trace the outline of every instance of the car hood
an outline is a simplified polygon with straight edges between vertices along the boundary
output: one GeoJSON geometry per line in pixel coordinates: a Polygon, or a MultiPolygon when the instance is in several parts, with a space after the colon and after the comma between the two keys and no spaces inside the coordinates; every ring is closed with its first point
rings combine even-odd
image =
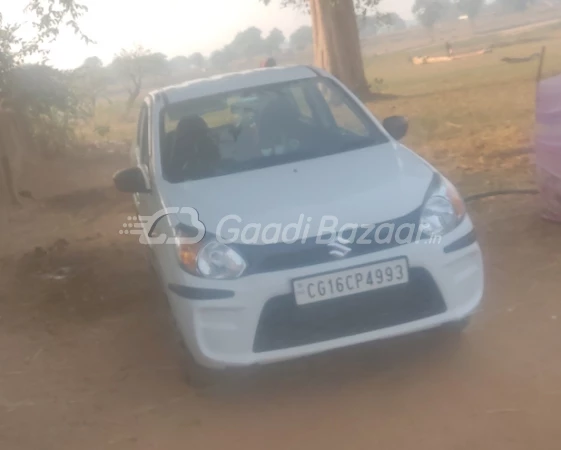
{"type": "Polygon", "coordinates": [[[161,193],[166,207],[189,206],[195,208],[207,231],[228,238],[233,235],[223,236],[232,226],[240,230],[251,224],[257,224],[263,228],[271,223],[285,226],[301,221],[308,225],[307,236],[317,236],[322,229],[322,218],[330,216],[337,221],[339,227],[347,223],[360,225],[379,224],[408,214],[421,206],[433,176],[433,169],[413,152],[398,144],[389,143],[353,151],[251,171],[178,184],[167,184],[161,193]]]}

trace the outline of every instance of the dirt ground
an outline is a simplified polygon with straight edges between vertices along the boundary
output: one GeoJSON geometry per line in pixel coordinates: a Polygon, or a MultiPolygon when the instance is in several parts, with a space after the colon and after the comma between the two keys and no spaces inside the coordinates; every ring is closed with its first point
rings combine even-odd
{"type": "Polygon", "coordinates": [[[31,170],[25,185],[34,195],[21,210],[1,213],[0,250],[0,450],[202,449],[332,449],[499,450],[559,450],[561,438],[561,286],[558,279],[561,267],[561,226],[541,221],[536,197],[517,197],[486,200],[470,207],[486,259],[487,293],[484,305],[460,342],[442,342],[440,334],[431,334],[341,351],[302,361],[270,367],[217,389],[196,392],[185,382],[180,365],[180,355],[169,326],[166,305],[137,241],[117,233],[132,210],[130,197],[116,193],[109,184],[112,172],[127,161],[119,156],[52,163],[31,170]]]}

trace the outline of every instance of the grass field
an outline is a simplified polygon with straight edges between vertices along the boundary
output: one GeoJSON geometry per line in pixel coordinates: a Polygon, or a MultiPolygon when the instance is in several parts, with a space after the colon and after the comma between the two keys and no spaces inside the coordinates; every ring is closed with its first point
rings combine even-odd
{"type": "MultiPolygon", "coordinates": [[[[367,61],[367,72],[372,82],[375,77],[384,79],[384,90],[400,97],[396,99],[368,103],[378,117],[394,114],[408,115],[411,125],[410,133],[405,142],[457,181],[469,193],[485,190],[490,187],[521,187],[533,183],[533,168],[530,160],[535,106],[536,77],[539,62],[508,64],[501,61],[503,57],[527,56],[541,50],[542,46],[547,47],[544,68],[544,76],[561,73],[561,27],[557,25],[536,29],[530,32],[500,40],[493,36],[488,39],[497,46],[492,53],[446,63],[415,66],[410,63],[405,52],[376,57],[367,61]]],[[[485,44],[479,38],[461,45],[466,49],[472,49],[485,44]]],[[[436,53],[440,49],[431,49],[436,53]]]]}
{"type": "MultiPolygon", "coordinates": [[[[380,118],[393,114],[406,115],[410,120],[410,133],[404,142],[450,176],[468,194],[498,187],[526,187],[533,184],[533,166],[531,162],[532,133],[534,116],[537,61],[517,64],[505,64],[500,58],[527,56],[540,51],[543,45],[548,48],[543,72],[547,76],[561,72],[561,22],[532,28],[518,33],[506,32],[474,37],[455,44],[457,53],[494,45],[493,53],[445,63],[416,66],[409,62],[409,53],[405,51],[366,57],[365,65],[369,81],[374,84],[376,78],[383,79],[382,92],[392,94],[396,98],[367,102],[369,108],[380,118]]],[[[95,125],[109,125],[111,130],[105,138],[113,140],[130,139],[134,134],[137,111],[133,111],[127,119],[122,116],[124,98],[114,98],[112,104],[101,102],[96,115],[95,125]]],[[[418,54],[438,55],[444,53],[443,45],[423,48],[418,54]]],[[[83,131],[86,137],[93,138],[93,122],[83,131]]]]}

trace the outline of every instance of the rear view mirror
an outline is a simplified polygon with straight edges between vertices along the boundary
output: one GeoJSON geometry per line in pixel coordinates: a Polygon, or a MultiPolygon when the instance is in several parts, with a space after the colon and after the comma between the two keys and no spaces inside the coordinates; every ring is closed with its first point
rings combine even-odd
{"type": "Polygon", "coordinates": [[[147,186],[142,170],[138,167],[132,167],[117,172],[113,177],[113,180],[116,188],[120,191],[126,193],[147,193],[150,191],[147,186]]]}
{"type": "Polygon", "coordinates": [[[392,116],[384,119],[383,125],[387,132],[395,139],[399,141],[400,140],[407,135],[408,129],[409,124],[407,118],[403,116],[392,116]]]}

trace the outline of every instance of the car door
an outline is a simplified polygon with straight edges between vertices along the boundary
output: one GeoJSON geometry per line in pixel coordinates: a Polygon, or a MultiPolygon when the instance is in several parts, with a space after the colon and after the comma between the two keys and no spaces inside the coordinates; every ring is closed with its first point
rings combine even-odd
{"type": "Polygon", "coordinates": [[[137,150],[137,164],[141,169],[146,178],[150,191],[146,193],[136,194],[137,210],[139,215],[143,218],[142,223],[144,238],[143,242],[147,244],[152,265],[159,274],[162,281],[166,279],[165,274],[170,272],[168,265],[176,263],[175,247],[171,245],[166,245],[167,238],[173,235],[170,215],[164,213],[165,206],[160,195],[160,183],[163,182],[157,162],[161,157],[160,153],[159,136],[157,130],[159,125],[158,116],[152,108],[152,102],[145,102],[142,107],[139,119],[137,138],[138,145],[137,150]]]}
{"type": "Polygon", "coordinates": [[[143,242],[148,244],[153,251],[154,240],[153,236],[150,232],[158,218],[159,213],[162,209],[158,193],[158,184],[155,176],[154,163],[154,154],[157,149],[154,149],[154,140],[153,138],[151,109],[149,103],[145,102],[142,106],[139,118],[136,142],[135,163],[143,172],[149,191],[145,193],[138,193],[134,194],[134,199],[138,215],[142,218],[142,225],[144,237],[143,242]]]}
{"type": "MultiPolygon", "coordinates": [[[[149,138],[149,124],[148,119],[149,115],[147,103],[143,103],[139,116],[136,135],[132,153],[133,164],[141,169],[144,175],[146,183],[151,187],[151,181],[149,175],[149,157],[150,153],[149,138]]],[[[149,194],[141,193],[133,193],[133,198],[137,212],[141,216],[145,216],[146,210],[146,196],[149,194]]]]}

